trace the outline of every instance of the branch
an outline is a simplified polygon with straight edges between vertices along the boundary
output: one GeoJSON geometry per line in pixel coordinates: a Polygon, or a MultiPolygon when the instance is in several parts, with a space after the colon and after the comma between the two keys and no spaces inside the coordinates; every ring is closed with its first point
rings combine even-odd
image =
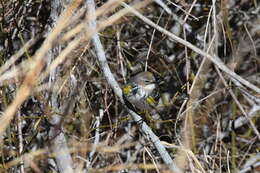
{"type": "Polygon", "coordinates": [[[170,170],[175,172],[176,173],[181,173],[182,171],[177,167],[157,136],[153,133],[149,126],[144,122],[140,116],[133,111],[127,108],[125,105],[122,95],[122,91],[119,85],[115,79],[108,65],[104,50],[100,40],[97,32],[96,31],[96,22],[94,17],[92,16],[95,16],[95,7],[94,0],[87,0],[88,14],[90,19],[89,23],[90,33],[94,32],[92,39],[97,55],[97,57],[104,75],[108,83],[112,88],[115,93],[120,99],[121,102],[135,121],[136,122],[142,122],[137,124],[141,125],[140,126],[140,127],[144,133],[151,141],[153,143],[160,154],[164,162],[169,168],[170,170]]]}

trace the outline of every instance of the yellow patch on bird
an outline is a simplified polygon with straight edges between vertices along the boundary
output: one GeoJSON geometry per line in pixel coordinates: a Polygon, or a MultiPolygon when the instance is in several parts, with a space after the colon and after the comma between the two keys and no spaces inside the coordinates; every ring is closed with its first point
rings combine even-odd
{"type": "Polygon", "coordinates": [[[132,91],[132,86],[131,85],[127,85],[123,88],[123,92],[125,95],[129,95],[132,91]]]}
{"type": "Polygon", "coordinates": [[[149,105],[155,105],[156,104],[156,100],[151,96],[149,96],[146,100],[149,105]]]}

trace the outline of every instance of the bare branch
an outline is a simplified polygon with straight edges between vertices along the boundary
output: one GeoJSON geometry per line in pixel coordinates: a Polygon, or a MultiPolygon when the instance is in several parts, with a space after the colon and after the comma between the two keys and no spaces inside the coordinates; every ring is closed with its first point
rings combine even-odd
{"type": "MultiPolygon", "coordinates": [[[[183,172],[175,165],[175,164],[163,145],[161,143],[159,138],[154,134],[150,128],[146,123],[142,121],[142,118],[133,111],[127,108],[127,110],[136,122],[141,122],[140,126],[145,135],[147,135],[155,146],[160,154],[164,162],[170,169],[171,170],[177,173],[183,172]]],[[[92,37],[93,44],[94,44],[97,55],[98,60],[100,64],[100,66],[103,71],[104,76],[105,76],[107,81],[114,91],[117,96],[119,97],[122,104],[125,105],[122,95],[122,91],[114,77],[108,65],[103,47],[100,40],[97,31],[92,37]]],[[[88,12],[89,16],[90,15],[95,15],[95,5],[93,0],[87,0],[88,12]]],[[[89,21],[89,26],[92,31],[96,31],[96,21],[94,20],[89,21]]],[[[90,17],[92,20],[92,16],[90,17]]]]}

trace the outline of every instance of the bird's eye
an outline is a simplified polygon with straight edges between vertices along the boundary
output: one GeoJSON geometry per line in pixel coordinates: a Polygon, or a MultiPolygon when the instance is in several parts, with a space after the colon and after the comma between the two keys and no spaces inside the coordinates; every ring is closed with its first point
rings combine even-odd
{"type": "Polygon", "coordinates": [[[152,83],[152,81],[150,80],[144,80],[145,83],[152,83]]]}

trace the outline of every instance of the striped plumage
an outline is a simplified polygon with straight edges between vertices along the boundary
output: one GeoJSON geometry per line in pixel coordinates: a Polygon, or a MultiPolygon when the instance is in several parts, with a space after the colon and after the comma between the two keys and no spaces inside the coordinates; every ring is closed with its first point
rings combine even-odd
{"type": "Polygon", "coordinates": [[[140,111],[147,111],[145,110],[151,111],[158,104],[159,96],[158,88],[156,82],[156,80],[154,76],[151,72],[142,72],[132,77],[129,81],[123,88],[123,90],[124,98],[140,111]]]}

